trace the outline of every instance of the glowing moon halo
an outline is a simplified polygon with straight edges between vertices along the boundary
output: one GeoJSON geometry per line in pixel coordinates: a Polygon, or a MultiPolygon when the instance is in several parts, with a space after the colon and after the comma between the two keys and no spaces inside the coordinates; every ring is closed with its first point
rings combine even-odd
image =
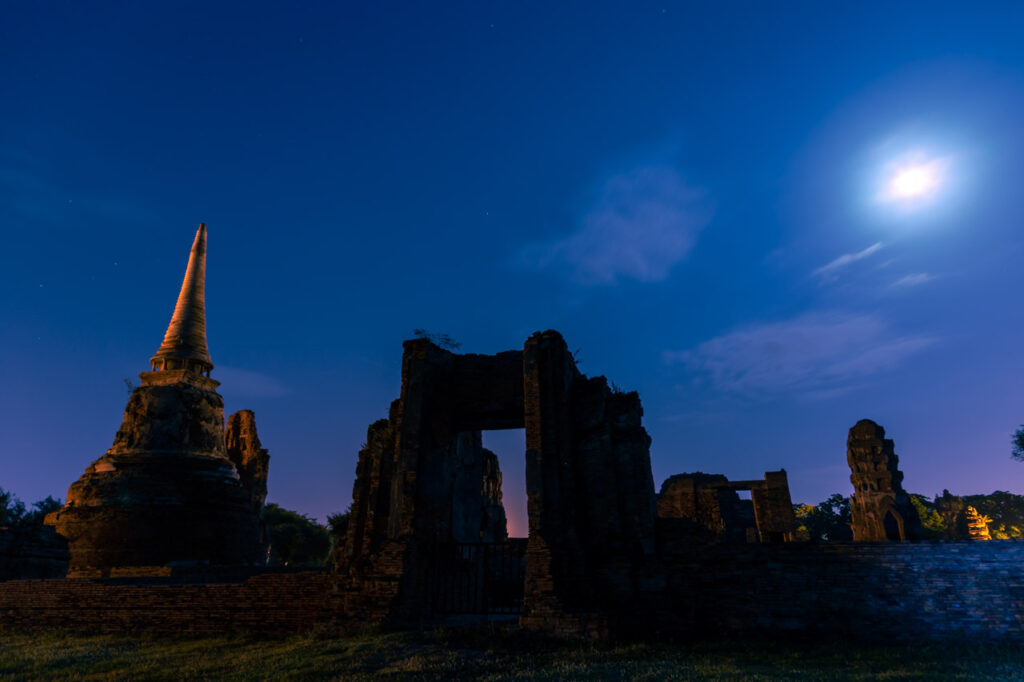
{"type": "Polygon", "coordinates": [[[882,199],[889,202],[909,202],[925,200],[937,194],[943,185],[948,164],[947,160],[942,158],[921,162],[907,163],[896,165],[891,168],[881,194],[882,199]]]}
{"type": "Polygon", "coordinates": [[[926,166],[910,167],[900,172],[890,181],[890,190],[893,195],[899,197],[913,197],[925,195],[933,191],[939,183],[939,178],[926,166]]]}

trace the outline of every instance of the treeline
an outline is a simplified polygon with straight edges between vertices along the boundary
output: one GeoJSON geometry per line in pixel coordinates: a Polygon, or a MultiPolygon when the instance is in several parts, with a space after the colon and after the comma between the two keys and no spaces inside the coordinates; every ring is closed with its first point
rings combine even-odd
{"type": "Polygon", "coordinates": [[[0,488],[0,528],[22,528],[27,529],[42,528],[44,519],[47,514],[58,509],[62,506],[61,500],[49,496],[43,500],[32,503],[31,508],[27,508],[25,504],[10,492],[0,488]]]}
{"type": "Polygon", "coordinates": [[[264,506],[264,519],[270,541],[270,563],[278,565],[320,567],[328,565],[336,549],[343,543],[347,529],[349,515],[348,511],[329,515],[326,526],[303,514],[283,508],[276,504],[270,503],[264,506]]]}
{"type": "MultiPolygon", "coordinates": [[[[269,563],[275,565],[321,567],[329,564],[336,548],[344,541],[348,520],[348,512],[330,515],[326,526],[307,516],[272,503],[265,505],[263,514],[270,543],[269,563]]],[[[22,535],[36,536],[41,539],[45,534],[43,522],[46,515],[61,508],[62,501],[49,496],[28,507],[12,493],[0,488],[0,529],[18,530],[22,535]]]]}
{"type": "MultiPolygon", "coordinates": [[[[827,542],[839,542],[852,541],[852,532],[850,528],[850,500],[837,492],[816,505],[804,504],[794,504],[794,511],[797,519],[798,531],[806,531],[812,540],[827,542]]],[[[971,495],[962,497],[964,504],[975,508],[987,522],[992,539],[1024,539],[1024,496],[1002,491],[996,491],[987,495],[971,495]]],[[[937,507],[933,498],[918,494],[910,494],[911,500],[920,516],[926,539],[941,539],[947,536],[947,524],[937,507]]]]}

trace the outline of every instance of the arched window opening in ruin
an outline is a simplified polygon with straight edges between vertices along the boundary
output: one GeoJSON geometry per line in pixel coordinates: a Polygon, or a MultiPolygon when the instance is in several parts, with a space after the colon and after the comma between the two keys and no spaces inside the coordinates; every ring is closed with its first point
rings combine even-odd
{"type": "Polygon", "coordinates": [[[891,541],[898,541],[902,540],[899,525],[899,523],[892,511],[888,511],[883,520],[883,525],[885,532],[886,538],[891,541]]]}
{"type": "Polygon", "coordinates": [[[482,432],[483,447],[496,455],[500,473],[500,500],[503,507],[507,526],[507,537],[512,538],[528,538],[528,515],[525,472],[526,468],[525,457],[526,445],[525,428],[517,429],[487,430],[482,432]]]}

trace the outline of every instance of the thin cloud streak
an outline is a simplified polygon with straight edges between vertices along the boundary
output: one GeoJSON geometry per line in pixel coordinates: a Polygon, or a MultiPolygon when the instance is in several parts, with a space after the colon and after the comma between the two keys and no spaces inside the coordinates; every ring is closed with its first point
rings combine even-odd
{"type": "Polygon", "coordinates": [[[922,336],[894,336],[880,318],[870,315],[812,312],[790,320],[744,327],[709,340],[691,349],[663,353],[663,360],[670,364],[680,364],[721,392],[749,398],[762,398],[785,393],[803,393],[806,397],[825,399],[854,389],[871,376],[894,367],[904,360],[932,344],[934,339],[922,336]]]}
{"type": "Polygon", "coordinates": [[[852,263],[856,262],[869,257],[881,249],[883,245],[880,241],[859,252],[846,254],[842,255],[825,265],[818,268],[812,272],[812,276],[818,277],[824,280],[830,280],[835,278],[838,271],[852,263]]]}
{"type": "Polygon", "coordinates": [[[239,397],[276,397],[286,395],[290,392],[290,389],[273,377],[259,372],[232,367],[216,366],[212,376],[221,382],[221,393],[239,397]]]}
{"type": "Polygon", "coordinates": [[[916,273],[912,274],[908,274],[892,283],[890,286],[894,288],[907,288],[921,285],[933,280],[935,277],[928,273],[916,273]]]}
{"type": "Polygon", "coordinates": [[[711,220],[713,209],[707,192],[689,185],[676,170],[662,166],[644,166],[610,177],[592,206],[581,218],[576,232],[562,239],[528,245],[520,254],[520,261],[527,266],[539,269],[557,268],[564,271],[571,280],[584,285],[612,285],[621,278],[647,282],[665,280],[674,266],[686,258],[694,246],[699,233],[711,220]]]}

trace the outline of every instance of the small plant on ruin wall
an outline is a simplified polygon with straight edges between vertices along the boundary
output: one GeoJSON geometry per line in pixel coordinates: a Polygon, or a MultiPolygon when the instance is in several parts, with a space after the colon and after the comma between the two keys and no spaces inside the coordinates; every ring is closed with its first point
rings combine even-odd
{"type": "Polygon", "coordinates": [[[135,386],[133,382],[129,378],[125,377],[123,380],[125,386],[128,394],[130,395],[135,391],[135,386]]]}
{"type": "Polygon", "coordinates": [[[412,330],[416,338],[425,339],[444,349],[453,351],[461,348],[461,343],[455,340],[447,334],[433,333],[425,329],[420,328],[412,330]]]}

